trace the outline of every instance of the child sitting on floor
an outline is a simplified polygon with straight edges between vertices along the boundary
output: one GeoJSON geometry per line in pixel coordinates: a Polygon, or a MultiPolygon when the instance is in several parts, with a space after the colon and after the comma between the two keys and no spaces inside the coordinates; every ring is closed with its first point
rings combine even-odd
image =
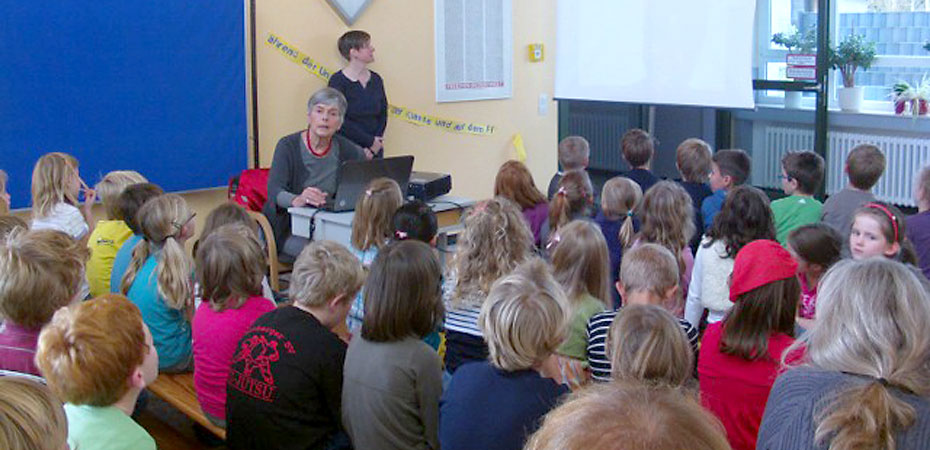
{"type": "Polygon", "coordinates": [[[225,406],[226,400],[226,388],[230,367],[238,342],[257,318],[274,308],[274,302],[262,296],[262,282],[266,265],[264,253],[253,232],[242,224],[232,223],[216,229],[199,244],[196,259],[196,273],[203,300],[196,310],[192,324],[194,370],[194,384],[199,402],[207,418],[218,427],[225,428],[226,422],[225,406]]]}
{"type": "Polygon", "coordinates": [[[522,265],[494,284],[483,306],[479,320],[490,349],[490,360],[465,364],[457,370],[443,396],[440,409],[440,444],[446,450],[480,448],[522,449],[526,439],[535,429],[544,415],[555,406],[568,389],[541,374],[542,366],[563,340],[567,325],[568,299],[542,260],[536,259],[522,265]]]}
{"type": "Polygon", "coordinates": [[[90,235],[87,244],[91,251],[91,255],[87,265],[87,277],[89,284],[91,297],[96,297],[105,293],[109,292],[109,286],[114,259],[119,249],[131,236],[133,232],[127,225],[119,208],[119,197],[126,187],[135,184],[143,183],[147,181],[142,175],[134,171],[112,171],[103,177],[100,182],[96,184],[94,190],[101,199],[106,213],[106,219],[98,221],[90,235]]]}
{"type": "Polygon", "coordinates": [[[680,185],[667,181],[660,181],[644,195],[639,215],[641,223],[640,230],[634,241],[633,247],[645,243],[656,243],[668,249],[676,258],[679,264],[680,287],[683,297],[679,297],[679,304],[672,308],[673,315],[680,317],[684,310],[684,298],[687,296],[695,258],[688,247],[691,237],[695,232],[692,218],[693,210],[689,195],[680,185]]]}
{"type": "Polygon", "coordinates": [[[81,243],[58,231],[17,229],[4,241],[0,242],[0,314],[3,320],[0,330],[0,369],[40,376],[35,360],[37,342],[41,328],[49,322],[56,310],[71,303],[80,301],[80,287],[83,279],[84,265],[89,255],[87,248],[81,243]]]}
{"type": "Polygon", "coordinates": [[[789,234],[787,240],[787,249],[798,265],[798,274],[801,290],[801,297],[798,309],[798,324],[805,329],[810,329],[815,319],[818,285],[822,277],[832,265],[840,260],[843,240],[832,226],[822,223],[814,223],[798,227],[789,234]]]}
{"type": "Polygon", "coordinates": [[[682,142],[676,149],[676,166],[682,178],[678,182],[688,193],[694,206],[694,213],[695,233],[689,245],[693,254],[697,252],[704,230],[701,207],[704,200],[713,194],[708,183],[709,176],[712,170],[712,152],[710,146],[705,141],[695,138],[689,138],[682,142]]]}
{"type": "Polygon", "coordinates": [[[281,448],[349,448],[341,423],[341,398],[343,386],[343,365],[347,344],[331,331],[343,325],[352,301],[364,281],[364,270],[356,257],[345,247],[330,241],[313,241],[303,249],[294,264],[289,287],[290,306],[282,306],[259,317],[240,340],[232,356],[226,394],[227,445],[232,449],[281,448]],[[257,370],[255,364],[261,364],[264,369],[257,370]]]}
{"type": "Polygon", "coordinates": [[[919,265],[925,277],[930,279],[930,166],[925,166],[919,173],[915,181],[914,195],[918,210],[917,214],[907,217],[906,222],[908,239],[913,243],[918,259],[919,265]]]}
{"type": "Polygon", "coordinates": [[[60,401],[53,395],[46,385],[36,380],[19,376],[1,376],[0,381],[0,431],[0,448],[11,450],[29,450],[62,449],[67,448],[68,423],[60,401]]]}
{"type": "Polygon", "coordinates": [[[619,311],[611,326],[609,334],[610,341],[611,371],[613,379],[622,382],[637,382],[657,386],[680,387],[692,378],[695,356],[686,336],[676,319],[665,309],[658,305],[640,304],[630,304],[619,311]]]}
{"type": "Polygon", "coordinates": [[[138,243],[143,239],[142,232],[137,216],[138,211],[148,200],[163,194],[163,190],[157,185],[149,183],[143,183],[127,186],[117,199],[117,207],[123,220],[132,232],[131,236],[120,246],[113,260],[109,285],[111,293],[119,293],[122,279],[132,259],[133,251],[138,243]]]}
{"type": "Polygon", "coordinates": [[[701,208],[701,213],[703,221],[703,231],[705,232],[711,228],[714,222],[714,218],[721,208],[728,191],[734,187],[743,184],[749,178],[751,167],[751,160],[744,150],[738,149],[726,149],[717,151],[712,158],[711,172],[709,180],[713,194],[704,199],[701,208]]]}
{"type": "Polygon", "coordinates": [[[590,149],[589,143],[584,137],[578,136],[568,136],[560,141],[558,145],[558,159],[560,170],[551,179],[547,189],[547,199],[551,201],[558,189],[561,178],[568,172],[578,170],[585,171],[589,163],[590,149]]]}
{"type": "MultiPolygon", "coordinates": [[[[843,236],[848,236],[851,228],[854,212],[864,204],[875,201],[875,197],[871,191],[882,175],[886,166],[886,158],[880,149],[875,144],[858,144],[851,149],[844,167],[844,171],[848,177],[849,182],[842,190],[829,196],[822,208],[822,221],[832,226],[843,236]]],[[[848,242],[844,242],[844,254],[848,255],[848,242]]]]}
{"type": "Polygon", "coordinates": [[[917,259],[913,246],[907,238],[904,216],[899,209],[892,205],[881,202],[869,202],[855,211],[849,237],[849,247],[853,259],[862,259],[879,256],[894,259],[908,264],[917,265],[917,259]]]}
{"type": "Polygon", "coordinates": [[[156,449],[155,441],[143,428],[130,418],[140,392],[158,376],[158,354],[153,344],[152,336],[144,322],[137,307],[120,295],[107,294],[102,296],[58,311],[40,335],[36,361],[49,386],[59,399],[64,401],[68,424],[68,444],[75,449],[123,448],[128,449],[156,449]]]}
{"type": "MultiPolygon", "coordinates": [[[[622,259],[623,250],[631,245],[636,234],[639,230],[639,224],[634,215],[634,211],[638,206],[642,198],[642,191],[638,184],[625,177],[613,177],[604,184],[601,196],[601,208],[594,220],[599,226],[607,244],[610,258],[610,275],[612,279],[612,284],[618,281],[619,270],[622,259]]],[[[613,308],[620,307],[620,298],[615,289],[609,289],[612,293],[613,308]]]]}
{"type": "Polygon", "coordinates": [[[655,143],[653,137],[649,135],[646,131],[636,128],[626,132],[621,139],[621,151],[624,159],[630,167],[630,170],[624,174],[628,178],[636,182],[644,193],[648,191],[652,186],[661,180],[650,171],[650,166],[655,150],[655,143]]]}
{"type": "Polygon", "coordinates": [[[824,159],[819,155],[809,150],[799,152],[790,152],[782,158],[782,172],[780,176],[783,190],[787,196],[771,203],[775,224],[777,241],[785,245],[789,233],[794,229],[802,225],[819,221],[823,205],[813,197],[823,180],[824,174],[824,159]]]}
{"type": "MultiPolygon", "coordinates": [[[[624,307],[635,304],[658,305],[670,311],[678,302],[680,278],[678,274],[678,264],[673,255],[665,248],[656,244],[644,244],[630,250],[625,257],[620,270],[620,280],[615,286],[621,296],[624,307]]],[[[609,330],[617,314],[616,309],[593,315],[586,325],[586,356],[594,381],[606,382],[611,380],[612,367],[607,348],[609,330]]],[[[676,319],[677,323],[686,336],[692,352],[697,353],[698,331],[684,320],[676,319]]]]}

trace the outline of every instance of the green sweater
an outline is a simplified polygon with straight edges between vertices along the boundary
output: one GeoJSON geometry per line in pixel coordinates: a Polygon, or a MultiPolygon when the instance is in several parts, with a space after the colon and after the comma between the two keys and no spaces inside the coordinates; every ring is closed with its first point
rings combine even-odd
{"type": "Polygon", "coordinates": [[[586,349],[587,343],[586,328],[588,320],[594,315],[606,310],[605,303],[589,294],[585,294],[580,298],[574,301],[574,308],[570,319],[568,335],[566,339],[562,344],[557,351],[561,355],[580,360],[586,360],[586,349]]]}
{"type": "Polygon", "coordinates": [[[823,206],[821,202],[811,197],[795,195],[793,195],[777,200],[771,203],[771,208],[773,213],[775,224],[777,241],[783,245],[786,245],[787,237],[791,231],[803,225],[820,221],[823,206]]]}

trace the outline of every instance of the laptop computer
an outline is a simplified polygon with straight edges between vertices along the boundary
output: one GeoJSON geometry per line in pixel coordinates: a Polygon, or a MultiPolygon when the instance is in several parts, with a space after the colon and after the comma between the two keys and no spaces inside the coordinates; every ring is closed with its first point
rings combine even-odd
{"type": "Polygon", "coordinates": [[[384,177],[392,179],[398,183],[405,199],[414,160],[412,155],[380,159],[366,160],[355,160],[343,162],[337,172],[336,192],[332,195],[320,209],[332,212],[342,212],[354,210],[358,197],[363,194],[369,183],[376,178],[384,177]]]}

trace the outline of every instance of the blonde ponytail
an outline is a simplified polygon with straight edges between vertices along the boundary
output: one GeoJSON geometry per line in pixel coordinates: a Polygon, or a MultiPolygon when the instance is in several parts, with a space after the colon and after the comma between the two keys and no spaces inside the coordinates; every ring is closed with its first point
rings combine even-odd
{"type": "Polygon", "coordinates": [[[634,222],[632,211],[630,211],[627,216],[622,225],[618,233],[619,241],[622,247],[625,248],[629,247],[633,242],[635,237],[634,222]]]}
{"type": "Polygon", "coordinates": [[[839,393],[834,401],[822,410],[815,419],[818,423],[815,433],[815,442],[824,442],[829,439],[830,450],[861,448],[896,449],[894,435],[899,430],[908,428],[914,423],[916,416],[914,408],[904,401],[896,398],[890,391],[891,382],[883,378],[839,393]]]}
{"type": "Polygon", "coordinates": [[[180,196],[173,194],[166,194],[149,200],[137,213],[144,240],[140,242],[134,250],[132,261],[121,283],[121,292],[127,294],[141,268],[152,254],[157,254],[157,294],[162,297],[169,308],[183,310],[191,306],[192,294],[191,278],[192,266],[180,239],[184,228],[192,216],[185,201],[180,196]]]}

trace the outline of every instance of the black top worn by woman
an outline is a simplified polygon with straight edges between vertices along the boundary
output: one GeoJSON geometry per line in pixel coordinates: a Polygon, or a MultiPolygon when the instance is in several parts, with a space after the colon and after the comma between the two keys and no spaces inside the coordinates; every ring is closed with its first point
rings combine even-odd
{"type": "Polygon", "coordinates": [[[364,88],[360,82],[349,80],[341,70],[333,74],[329,80],[329,86],[341,92],[346,98],[348,105],[343,125],[338,133],[363,148],[369,148],[373,145],[375,137],[384,135],[387,122],[387,101],[382,78],[374,71],[370,72],[371,76],[364,88]]]}

